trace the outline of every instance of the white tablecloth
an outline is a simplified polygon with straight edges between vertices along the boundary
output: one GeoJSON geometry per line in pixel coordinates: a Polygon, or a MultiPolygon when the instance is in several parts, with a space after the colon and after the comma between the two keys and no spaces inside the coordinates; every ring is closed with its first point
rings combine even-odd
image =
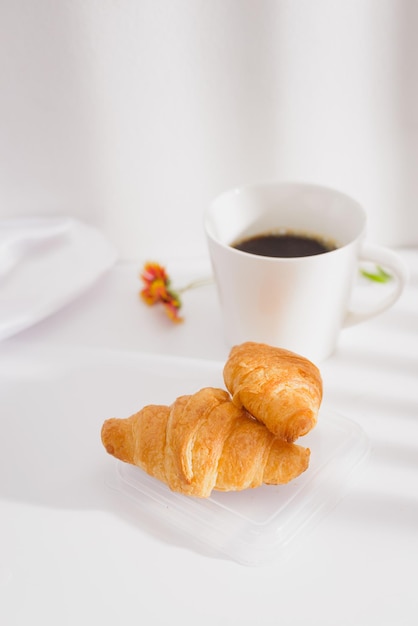
{"type": "MultiPolygon", "coordinates": [[[[117,624],[163,625],[175,621],[186,625],[247,624],[265,626],[315,624],[323,626],[415,625],[418,613],[417,575],[418,553],[418,250],[403,250],[402,254],[412,271],[409,286],[397,305],[376,319],[343,331],[336,354],[321,365],[325,391],[323,409],[341,414],[361,426],[370,444],[370,456],[353,474],[343,496],[309,531],[300,535],[288,557],[254,567],[244,566],[189,539],[109,486],[114,472],[113,460],[104,452],[100,440],[101,421],[113,415],[124,417],[139,409],[142,399],[136,396],[135,360],[149,354],[157,372],[159,358],[192,359],[183,363],[216,366],[224,361],[229,351],[223,340],[219,306],[213,284],[183,294],[184,324],[174,326],[158,309],[148,308],[138,299],[140,264],[117,264],[81,296],[46,319],[0,344],[1,457],[0,462],[0,623],[10,626],[117,624]]],[[[173,260],[167,268],[177,286],[209,272],[206,259],[189,261],[173,260]]]]}

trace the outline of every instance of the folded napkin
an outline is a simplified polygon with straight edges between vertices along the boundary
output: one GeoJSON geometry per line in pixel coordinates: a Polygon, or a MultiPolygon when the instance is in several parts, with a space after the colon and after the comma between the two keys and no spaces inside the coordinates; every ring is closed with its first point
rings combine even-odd
{"type": "Polygon", "coordinates": [[[57,311],[87,290],[97,279],[115,263],[117,256],[115,249],[98,230],[73,218],[65,217],[47,218],[43,217],[6,219],[0,220],[0,340],[11,336],[25,329],[57,311]]]}

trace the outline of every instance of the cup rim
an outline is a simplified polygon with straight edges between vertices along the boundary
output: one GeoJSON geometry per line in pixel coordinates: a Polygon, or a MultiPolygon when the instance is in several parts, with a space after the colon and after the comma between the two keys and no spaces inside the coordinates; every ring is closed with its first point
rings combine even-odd
{"type": "Polygon", "coordinates": [[[344,192],[330,186],[307,182],[299,181],[269,181],[265,182],[247,183],[247,184],[226,189],[213,198],[209,205],[204,212],[204,228],[207,238],[231,253],[254,259],[254,257],[261,259],[266,262],[278,263],[278,261],[293,262],[297,262],[315,259],[319,259],[324,257],[329,258],[329,255],[336,255],[348,247],[353,245],[364,237],[366,227],[367,215],[364,209],[356,199],[344,192]],[[289,189],[310,190],[327,193],[348,202],[355,207],[363,222],[361,227],[355,237],[333,249],[318,255],[290,257],[274,257],[259,255],[255,255],[235,248],[230,244],[226,243],[214,235],[210,227],[209,222],[211,214],[217,205],[229,197],[235,196],[254,191],[270,190],[275,188],[282,189],[289,189]]]}

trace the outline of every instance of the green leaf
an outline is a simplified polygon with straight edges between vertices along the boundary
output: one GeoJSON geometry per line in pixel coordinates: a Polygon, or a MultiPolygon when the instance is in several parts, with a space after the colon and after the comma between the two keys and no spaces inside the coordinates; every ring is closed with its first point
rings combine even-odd
{"type": "Polygon", "coordinates": [[[392,280],[392,275],[387,272],[382,268],[380,266],[376,266],[375,272],[368,271],[364,269],[360,269],[360,273],[366,278],[375,282],[386,283],[392,280]]]}

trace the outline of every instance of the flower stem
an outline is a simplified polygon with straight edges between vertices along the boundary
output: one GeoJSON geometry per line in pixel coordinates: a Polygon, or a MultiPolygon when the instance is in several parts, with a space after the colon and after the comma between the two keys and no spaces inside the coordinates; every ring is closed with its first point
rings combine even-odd
{"type": "Polygon", "coordinates": [[[176,288],[177,293],[182,293],[190,289],[192,289],[208,285],[213,283],[213,277],[207,277],[205,278],[199,279],[191,282],[183,287],[179,288],[176,288]]]}

